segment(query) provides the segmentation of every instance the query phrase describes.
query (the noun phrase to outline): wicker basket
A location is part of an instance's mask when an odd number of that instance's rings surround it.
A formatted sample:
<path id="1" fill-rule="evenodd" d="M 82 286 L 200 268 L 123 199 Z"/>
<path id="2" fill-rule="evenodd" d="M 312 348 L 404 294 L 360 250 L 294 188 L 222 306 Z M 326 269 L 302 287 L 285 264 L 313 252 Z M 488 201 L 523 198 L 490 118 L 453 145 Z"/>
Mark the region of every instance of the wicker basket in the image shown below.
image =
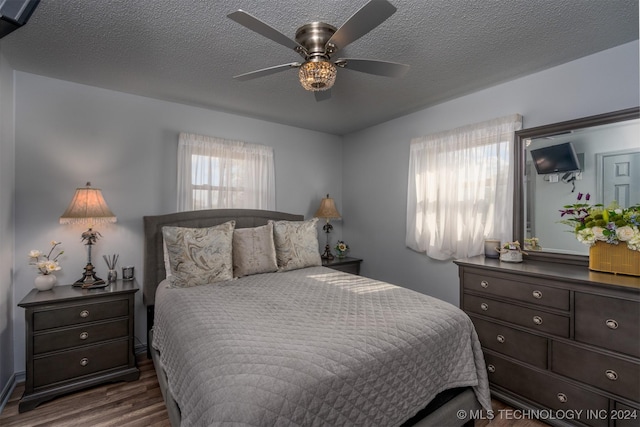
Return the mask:
<path id="1" fill-rule="evenodd" d="M 636 276 L 640 276 L 640 251 L 631 250 L 627 246 L 625 242 L 621 242 L 617 245 L 598 241 L 595 245 L 590 247 L 589 262 L 589 269 L 591 270 L 619 274 L 631 275 Z"/>

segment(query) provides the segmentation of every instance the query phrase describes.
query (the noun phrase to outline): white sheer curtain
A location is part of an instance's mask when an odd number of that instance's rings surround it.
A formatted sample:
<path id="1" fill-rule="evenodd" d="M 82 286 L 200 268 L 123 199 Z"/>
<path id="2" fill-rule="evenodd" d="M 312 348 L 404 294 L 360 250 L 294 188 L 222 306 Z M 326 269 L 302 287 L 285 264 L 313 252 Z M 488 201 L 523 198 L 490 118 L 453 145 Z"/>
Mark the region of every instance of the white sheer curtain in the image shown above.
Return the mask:
<path id="1" fill-rule="evenodd" d="M 440 260 L 473 256 L 483 253 L 484 238 L 493 237 L 505 241 L 512 241 L 513 183 L 513 160 L 514 132 L 522 128 L 522 116 L 515 114 L 489 121 L 411 140 L 408 187 L 406 245 L 413 250 L 426 253 L 429 257 Z"/>
<path id="2" fill-rule="evenodd" d="M 185 133 L 181 133 L 179 137 L 178 158 L 178 211 L 218 208 L 238 208 L 275 210 L 275 185 L 273 148 L 262 145 Z"/>

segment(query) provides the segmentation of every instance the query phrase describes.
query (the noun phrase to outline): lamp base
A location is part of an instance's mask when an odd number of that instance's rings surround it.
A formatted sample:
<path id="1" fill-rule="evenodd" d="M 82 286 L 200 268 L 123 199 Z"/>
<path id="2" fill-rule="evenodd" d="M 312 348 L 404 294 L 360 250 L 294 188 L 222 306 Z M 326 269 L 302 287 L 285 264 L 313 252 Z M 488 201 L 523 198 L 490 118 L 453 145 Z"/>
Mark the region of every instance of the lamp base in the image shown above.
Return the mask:
<path id="1" fill-rule="evenodd" d="M 84 289 L 90 289 L 103 288 L 109 285 L 104 280 L 96 276 L 94 266 L 89 262 L 84 269 L 83 277 L 75 282 L 73 285 L 75 287 L 80 287 Z"/>
<path id="2" fill-rule="evenodd" d="M 322 255 L 321 253 L 321 258 L 324 260 L 332 260 L 335 258 L 333 254 L 332 255 L 330 247 L 328 244 L 325 246 L 325 250 Z"/>

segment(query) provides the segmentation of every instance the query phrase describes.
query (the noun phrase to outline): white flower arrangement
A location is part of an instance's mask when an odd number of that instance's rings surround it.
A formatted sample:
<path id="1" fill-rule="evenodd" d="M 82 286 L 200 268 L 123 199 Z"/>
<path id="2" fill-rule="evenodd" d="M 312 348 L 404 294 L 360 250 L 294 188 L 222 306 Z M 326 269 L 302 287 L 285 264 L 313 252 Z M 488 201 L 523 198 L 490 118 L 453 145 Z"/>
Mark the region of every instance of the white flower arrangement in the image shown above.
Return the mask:
<path id="1" fill-rule="evenodd" d="M 578 203 L 571 205 L 566 205 L 560 210 L 561 217 L 570 216 L 559 222 L 571 226 L 578 241 L 591 247 L 598 241 L 616 245 L 620 242 L 626 242 L 628 248 L 640 252 L 640 205 L 627 208 L 622 208 L 615 202 L 605 208 L 602 204 L 590 205 L 586 203 Z M 582 200 L 584 194 L 578 193 L 578 202 Z M 585 197 L 586 202 L 591 198 L 588 192 Z"/>
<path id="2" fill-rule="evenodd" d="M 35 266 L 38 271 L 38 274 L 47 275 L 51 274 L 62 269 L 58 262 L 58 258 L 65 252 L 61 250 L 55 257 L 51 258 L 53 252 L 62 242 L 52 241 L 50 251 L 45 256 L 43 252 L 36 250 L 31 250 L 28 255 L 30 260 L 29 264 Z"/>

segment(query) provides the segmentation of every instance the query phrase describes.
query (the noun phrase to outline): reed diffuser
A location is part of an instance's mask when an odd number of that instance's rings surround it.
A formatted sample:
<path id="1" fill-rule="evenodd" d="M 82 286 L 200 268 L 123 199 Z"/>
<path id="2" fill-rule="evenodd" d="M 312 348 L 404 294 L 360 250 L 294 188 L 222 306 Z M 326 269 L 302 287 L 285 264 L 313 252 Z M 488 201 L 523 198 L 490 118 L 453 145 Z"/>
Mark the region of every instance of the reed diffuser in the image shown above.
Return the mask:
<path id="1" fill-rule="evenodd" d="M 106 263 L 108 268 L 108 272 L 107 279 L 109 283 L 114 283 L 117 279 L 117 274 L 116 265 L 118 260 L 119 254 L 109 255 L 103 255 L 103 259 L 104 259 Z"/>

